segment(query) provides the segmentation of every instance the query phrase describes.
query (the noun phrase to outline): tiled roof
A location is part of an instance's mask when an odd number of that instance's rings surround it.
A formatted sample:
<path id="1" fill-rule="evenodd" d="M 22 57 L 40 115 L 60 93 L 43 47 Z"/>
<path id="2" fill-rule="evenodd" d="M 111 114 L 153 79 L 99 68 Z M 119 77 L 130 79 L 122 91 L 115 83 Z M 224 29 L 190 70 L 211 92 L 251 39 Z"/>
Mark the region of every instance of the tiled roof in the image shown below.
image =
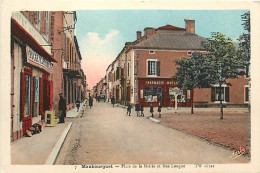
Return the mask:
<path id="1" fill-rule="evenodd" d="M 195 34 L 180 34 L 164 33 L 160 33 L 162 34 L 157 34 L 154 36 L 148 39 L 141 42 L 134 46 L 134 47 L 139 48 L 156 48 L 161 49 L 159 48 L 166 49 L 193 49 L 191 50 L 198 49 L 206 49 L 203 47 L 203 43 L 207 40 L 203 37 L 199 36 Z"/>
<path id="2" fill-rule="evenodd" d="M 186 30 L 183 28 L 170 25 L 166 25 L 161 27 L 160 27 L 155 30 Z"/>

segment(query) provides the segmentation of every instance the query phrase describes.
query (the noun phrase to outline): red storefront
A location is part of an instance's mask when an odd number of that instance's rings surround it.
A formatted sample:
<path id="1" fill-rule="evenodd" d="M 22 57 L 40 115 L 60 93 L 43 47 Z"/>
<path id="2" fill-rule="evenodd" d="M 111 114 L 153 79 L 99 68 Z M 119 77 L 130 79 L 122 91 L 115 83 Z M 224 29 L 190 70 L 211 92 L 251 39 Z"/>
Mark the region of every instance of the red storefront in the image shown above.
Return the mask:
<path id="1" fill-rule="evenodd" d="M 173 79 L 169 78 L 138 78 L 138 99 L 139 104 L 144 106 L 145 107 L 152 106 L 150 105 L 157 106 L 158 106 L 159 101 L 163 107 L 167 107 L 175 104 L 175 98 L 173 94 L 173 88 L 176 88 L 177 86 L 176 82 Z M 190 106 L 191 102 L 190 91 L 188 90 L 184 91 L 182 91 L 182 94 L 178 96 L 177 101 L 178 99 L 178 106 L 183 106 L 181 107 Z"/>
<path id="2" fill-rule="evenodd" d="M 46 110 L 50 110 L 52 107 L 52 103 L 53 83 L 51 77 L 52 66 L 53 66 L 52 62 L 56 62 L 54 58 L 42 47 L 32 35 L 19 24 L 16 20 L 12 18 L 11 21 L 11 34 L 12 42 L 11 40 L 12 48 L 11 52 L 12 66 L 12 88 L 18 88 L 12 91 L 12 100 L 16 100 L 20 102 L 19 104 L 13 101 L 12 104 L 12 121 L 16 118 L 16 128 L 13 127 L 14 122 L 12 122 L 12 135 L 14 140 L 25 134 L 26 130 L 28 130 L 32 124 L 40 120 L 46 118 L 44 114 Z M 20 80 L 20 86 L 14 86 L 16 82 L 15 80 Z M 13 110 L 13 107 L 19 107 L 21 111 Z M 23 129 L 19 130 L 19 124 L 22 124 L 22 128 Z M 18 92 L 20 87 L 20 94 Z"/>

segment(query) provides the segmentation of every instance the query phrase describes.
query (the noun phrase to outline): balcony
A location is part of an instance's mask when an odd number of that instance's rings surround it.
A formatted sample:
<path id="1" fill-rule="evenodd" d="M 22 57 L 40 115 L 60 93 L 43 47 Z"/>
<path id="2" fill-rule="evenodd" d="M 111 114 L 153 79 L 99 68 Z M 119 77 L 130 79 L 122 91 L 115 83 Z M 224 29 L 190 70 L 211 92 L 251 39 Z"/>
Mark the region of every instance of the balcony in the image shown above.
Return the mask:
<path id="1" fill-rule="evenodd" d="M 64 61 L 63 65 L 63 69 L 79 70 L 81 69 L 81 64 L 78 62 L 76 62 Z"/>

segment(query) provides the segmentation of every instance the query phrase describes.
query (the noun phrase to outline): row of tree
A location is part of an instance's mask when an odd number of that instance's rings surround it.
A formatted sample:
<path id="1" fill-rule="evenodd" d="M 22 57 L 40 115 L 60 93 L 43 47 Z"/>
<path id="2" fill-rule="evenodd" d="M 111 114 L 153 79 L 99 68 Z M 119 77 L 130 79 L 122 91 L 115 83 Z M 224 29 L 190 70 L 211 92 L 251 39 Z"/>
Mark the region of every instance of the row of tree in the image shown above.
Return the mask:
<path id="1" fill-rule="evenodd" d="M 204 45 L 207 50 L 207 54 L 195 53 L 192 54 L 191 58 L 183 58 L 176 61 L 176 63 L 178 66 L 176 75 L 174 77 L 176 81 L 181 87 L 183 89 L 187 89 L 192 91 L 191 96 L 193 101 L 193 88 L 208 88 L 215 84 L 219 84 L 219 97 L 221 92 L 223 84 L 231 85 L 227 81 L 227 79 L 236 78 L 240 75 L 248 75 L 249 68 L 250 62 L 250 13 L 248 12 L 242 15 L 242 18 L 244 29 L 248 32 L 241 35 L 238 40 L 238 48 L 236 47 L 234 42 L 223 34 L 218 32 L 213 32 Z M 223 108 L 222 99 L 218 99 L 220 100 L 220 119 L 223 119 Z M 191 113 L 194 114 L 193 107 L 192 103 L 191 109 Z"/>

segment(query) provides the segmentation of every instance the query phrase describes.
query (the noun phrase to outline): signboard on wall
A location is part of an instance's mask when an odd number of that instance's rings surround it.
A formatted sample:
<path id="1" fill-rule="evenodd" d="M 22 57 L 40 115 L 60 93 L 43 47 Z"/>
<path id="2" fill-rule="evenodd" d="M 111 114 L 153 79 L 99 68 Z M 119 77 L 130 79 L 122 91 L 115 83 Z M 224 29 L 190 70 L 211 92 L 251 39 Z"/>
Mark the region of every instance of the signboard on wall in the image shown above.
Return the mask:
<path id="1" fill-rule="evenodd" d="M 169 95 L 182 95 L 182 90 L 177 87 L 173 87 L 175 88 L 169 88 Z"/>
<path id="2" fill-rule="evenodd" d="M 52 71 L 53 64 L 49 61 L 37 53 L 31 48 L 27 45 L 26 48 L 27 63 L 31 64 L 35 66 L 43 69 L 49 73 Z"/>

